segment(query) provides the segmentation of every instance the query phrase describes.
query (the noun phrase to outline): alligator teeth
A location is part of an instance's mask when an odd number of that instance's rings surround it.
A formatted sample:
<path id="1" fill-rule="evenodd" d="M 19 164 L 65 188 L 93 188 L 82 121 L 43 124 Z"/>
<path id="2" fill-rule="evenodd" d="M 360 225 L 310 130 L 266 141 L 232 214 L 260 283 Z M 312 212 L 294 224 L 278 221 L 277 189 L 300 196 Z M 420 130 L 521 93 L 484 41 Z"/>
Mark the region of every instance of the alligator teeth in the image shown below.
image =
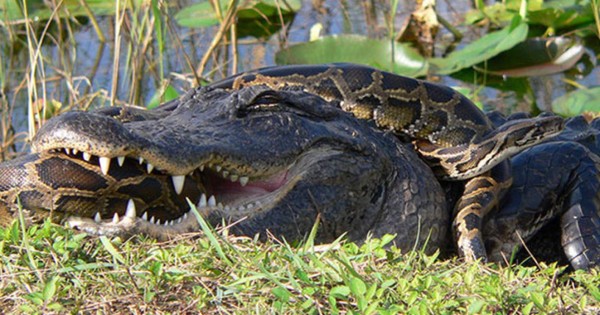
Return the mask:
<path id="1" fill-rule="evenodd" d="M 156 217 L 152 216 L 149 221 L 149 222 L 154 224 L 155 222 L 155 218 Z"/>
<path id="2" fill-rule="evenodd" d="M 220 172 L 222 168 L 220 165 L 217 165 L 215 168 L 216 172 Z"/>
<path id="3" fill-rule="evenodd" d="M 94 221 L 97 222 L 101 222 L 101 216 L 99 212 L 97 212 L 94 217 Z"/>
<path id="4" fill-rule="evenodd" d="M 136 213 L 136 209 L 135 204 L 132 199 L 129 199 L 126 210 L 125 216 L 130 218 L 135 219 L 137 215 Z"/>
<path id="5" fill-rule="evenodd" d="M 233 174 L 235 175 L 231 175 L 230 178 L 231 182 L 235 182 L 238 181 L 239 177 L 240 176 Z"/>
<path id="6" fill-rule="evenodd" d="M 178 195 L 182 192 L 185 181 L 185 175 L 180 175 L 176 176 L 172 176 L 172 180 L 175 191 Z"/>
<path id="7" fill-rule="evenodd" d="M 239 183 L 240 181 L 241 186 L 246 186 L 247 182 L 248 184 L 249 179 L 248 177 L 244 176 L 239 178 Z"/>
<path id="8" fill-rule="evenodd" d="M 222 203 L 218 203 L 217 207 L 218 207 L 219 210 L 223 210 L 224 208 L 223 204 Z"/>
<path id="9" fill-rule="evenodd" d="M 199 168 L 201 172 L 204 171 L 205 167 L 204 165 L 201 165 Z"/>
<path id="10" fill-rule="evenodd" d="M 152 164 L 148 163 L 147 164 L 147 172 L 149 175 L 154 168 L 154 166 Z"/>
<path id="11" fill-rule="evenodd" d="M 169 226 L 171 221 L 167 220 L 166 220 L 163 225 L 165 226 Z"/>
<path id="12" fill-rule="evenodd" d="M 118 213 L 115 212 L 113 217 L 112 222 L 113 223 L 115 224 L 119 222 L 119 217 Z"/>
<path id="13" fill-rule="evenodd" d="M 72 154 L 74 155 L 76 155 L 80 152 L 76 149 L 72 149 Z"/>
<path id="14" fill-rule="evenodd" d="M 208 200 L 208 206 L 212 207 L 216 206 L 216 199 L 214 195 L 211 195 Z"/>
<path id="15" fill-rule="evenodd" d="M 148 212 L 144 212 L 141 218 L 146 221 L 148 221 Z"/>
<path id="16" fill-rule="evenodd" d="M 118 157 L 117 158 L 118 164 L 119 166 L 123 166 L 125 160 L 125 156 L 120 156 Z"/>
<path id="17" fill-rule="evenodd" d="M 182 216 L 182 220 L 186 219 L 188 216 L 189 211 L 183 214 L 185 215 Z"/>
<path id="18" fill-rule="evenodd" d="M 71 150 L 69 148 L 65 148 L 64 150 L 67 155 L 70 155 L 71 154 Z"/>
<path id="19" fill-rule="evenodd" d="M 101 172 L 105 175 L 107 175 L 108 171 L 109 171 L 111 159 L 107 157 L 99 157 L 99 162 L 101 170 Z"/>
<path id="20" fill-rule="evenodd" d="M 223 178 L 227 178 L 229 175 L 229 171 L 223 171 L 222 174 Z"/>
<path id="21" fill-rule="evenodd" d="M 86 152 L 83 152 L 83 158 L 85 161 L 89 161 L 91 158 L 91 154 Z"/>
<path id="22" fill-rule="evenodd" d="M 138 157 L 139 164 L 141 164 L 145 161 L 144 160 L 142 157 Z"/>
<path id="23" fill-rule="evenodd" d="M 202 194 L 198 203 L 197 208 L 203 208 L 207 206 L 207 198 L 205 194 Z"/>
<path id="24" fill-rule="evenodd" d="M 160 225 L 161 224 L 161 220 L 159 219 L 156 220 L 156 225 Z"/>

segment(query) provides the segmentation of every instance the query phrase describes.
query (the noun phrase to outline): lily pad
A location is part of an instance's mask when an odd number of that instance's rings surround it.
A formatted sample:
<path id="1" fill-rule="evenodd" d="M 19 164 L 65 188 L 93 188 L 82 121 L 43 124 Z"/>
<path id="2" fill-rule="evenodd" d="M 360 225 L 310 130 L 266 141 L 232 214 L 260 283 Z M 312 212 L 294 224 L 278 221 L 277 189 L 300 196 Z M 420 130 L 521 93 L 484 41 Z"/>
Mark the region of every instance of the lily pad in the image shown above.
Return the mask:
<path id="1" fill-rule="evenodd" d="M 339 62 L 349 62 L 369 65 L 381 69 L 408 76 L 422 76 L 427 74 L 427 61 L 413 48 L 407 44 L 397 43 L 392 44 L 389 40 L 383 40 L 373 39 L 358 35 L 341 35 L 323 37 L 310 42 L 293 45 L 276 53 L 275 60 L 278 65 L 293 64 L 315 64 Z"/>
<path id="2" fill-rule="evenodd" d="M 444 58 L 434 58 L 430 59 L 431 68 L 433 73 L 440 74 L 450 74 L 485 61 L 499 54 L 512 48 L 526 39 L 528 30 L 528 25 L 521 20 L 520 18 L 516 17 L 511 24 L 499 31 L 492 32 L 472 42 L 462 49 L 453 52 Z"/>
<path id="3" fill-rule="evenodd" d="M 584 46 L 578 42 L 570 38 L 564 37 L 555 37 L 551 38 L 531 38 L 502 53 L 483 63 L 476 66 L 477 70 L 485 73 L 503 76 L 518 77 L 539 76 L 557 73 L 564 71 L 573 67 L 585 52 Z"/>
<path id="4" fill-rule="evenodd" d="M 241 37 L 249 36 L 262 37 L 271 35 L 282 26 L 282 22 L 286 23 L 290 21 L 294 13 L 299 10 L 301 5 L 300 0 L 292 0 L 283 2 L 272 0 L 251 0 L 241 2 L 237 8 L 237 22 L 238 36 Z M 192 5 L 182 9 L 174 17 L 177 23 L 182 26 L 193 28 L 199 28 L 212 26 L 218 24 L 219 20 L 213 7 L 208 0 L 204 2 Z M 220 2 L 223 13 L 227 10 L 228 0 L 221 0 Z"/>
<path id="5" fill-rule="evenodd" d="M 579 115 L 587 112 L 600 113 L 600 86 L 596 86 L 588 89 L 580 89 L 566 94 L 556 99 L 552 104 L 552 109 L 554 112 L 564 116 L 570 116 L 568 117 Z"/>
<path id="6" fill-rule="evenodd" d="M 32 0 L 27 2 L 28 17 L 37 20 L 48 20 L 54 13 L 54 8 L 49 7 L 44 0 Z M 10 21 L 22 20 L 25 16 L 22 6 L 19 5 L 20 1 L 9 0 L 5 1 L 0 1 L 0 16 Z M 61 2 L 62 7 L 56 13 L 60 17 L 79 17 L 88 16 L 87 12 L 79 0 L 65 0 Z M 86 0 L 86 4 L 95 16 L 114 15 L 116 8 L 116 1 L 94 0 Z M 142 1 L 138 0 L 130 1 L 121 0 L 120 7 L 128 7 L 131 5 L 140 5 Z"/>

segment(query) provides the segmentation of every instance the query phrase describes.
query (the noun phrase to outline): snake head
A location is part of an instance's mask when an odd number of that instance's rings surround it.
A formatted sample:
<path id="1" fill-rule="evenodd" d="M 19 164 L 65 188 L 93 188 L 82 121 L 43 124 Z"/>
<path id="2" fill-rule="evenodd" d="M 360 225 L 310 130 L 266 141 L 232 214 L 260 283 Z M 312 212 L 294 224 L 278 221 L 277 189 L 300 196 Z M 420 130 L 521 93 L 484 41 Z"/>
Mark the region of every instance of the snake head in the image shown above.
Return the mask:
<path id="1" fill-rule="evenodd" d="M 556 135 L 562 131 L 564 127 L 564 120 L 558 116 L 540 116 L 535 118 L 525 119 L 518 119 L 509 121 L 498 128 L 497 131 L 499 135 L 505 135 L 504 139 L 505 142 L 518 150 L 514 154 L 524 149 L 550 138 Z"/>

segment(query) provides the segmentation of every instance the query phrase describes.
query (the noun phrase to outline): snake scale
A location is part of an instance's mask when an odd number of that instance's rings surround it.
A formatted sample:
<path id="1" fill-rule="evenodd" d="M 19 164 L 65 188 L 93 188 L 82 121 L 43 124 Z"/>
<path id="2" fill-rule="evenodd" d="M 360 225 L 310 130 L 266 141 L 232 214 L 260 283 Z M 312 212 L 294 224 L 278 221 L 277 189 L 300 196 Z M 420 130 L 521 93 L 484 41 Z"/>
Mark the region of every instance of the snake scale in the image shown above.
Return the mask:
<path id="1" fill-rule="evenodd" d="M 481 232 L 482 218 L 492 210 L 512 182 L 510 164 L 508 160 L 511 156 L 560 132 L 563 122 L 561 118 L 552 116 L 510 121 L 496 129 L 484 114 L 468 98 L 446 86 L 394 74 L 355 64 L 331 64 L 327 65 L 299 65 L 264 68 L 240 74 L 210 85 L 211 87 L 235 90 L 248 86 L 263 85 L 273 89 L 298 89 L 315 94 L 331 102 L 339 102 L 339 107 L 360 119 L 373 120 L 379 128 L 390 130 L 403 139 L 407 138 L 441 180 L 466 180 L 463 194 L 455 205 L 453 227 L 459 254 L 469 260 L 487 260 Z"/>

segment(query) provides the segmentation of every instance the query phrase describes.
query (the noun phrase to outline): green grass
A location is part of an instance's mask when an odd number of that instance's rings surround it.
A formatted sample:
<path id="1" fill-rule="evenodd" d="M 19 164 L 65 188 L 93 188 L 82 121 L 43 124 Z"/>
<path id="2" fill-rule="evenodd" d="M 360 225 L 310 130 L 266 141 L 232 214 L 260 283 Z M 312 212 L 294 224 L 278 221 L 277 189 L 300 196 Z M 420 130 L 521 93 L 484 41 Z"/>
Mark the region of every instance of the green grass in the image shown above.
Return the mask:
<path id="1" fill-rule="evenodd" d="M 597 314 L 600 310 L 600 277 L 598 271 L 565 273 L 561 267 L 541 264 L 541 268 L 533 267 L 466 264 L 456 259 L 441 259 L 418 252 L 402 253 L 393 247 L 384 247 L 393 237 L 369 240 L 361 246 L 345 242 L 316 246 L 309 243 L 293 246 L 281 241 L 259 242 L 253 239 L 230 236 L 223 232 L 178 239 L 163 243 L 141 237 L 126 240 L 90 237 L 49 223 L 24 229 L 16 222 L 11 226 L 0 231 L 0 309 L 7 313 L 145 313 L 160 314 L 193 312 L 254 314 L 277 313 L 325 314 L 336 313 L 371 314 L 434 314 L 471 313 L 519 314 L 574 313 Z"/>

